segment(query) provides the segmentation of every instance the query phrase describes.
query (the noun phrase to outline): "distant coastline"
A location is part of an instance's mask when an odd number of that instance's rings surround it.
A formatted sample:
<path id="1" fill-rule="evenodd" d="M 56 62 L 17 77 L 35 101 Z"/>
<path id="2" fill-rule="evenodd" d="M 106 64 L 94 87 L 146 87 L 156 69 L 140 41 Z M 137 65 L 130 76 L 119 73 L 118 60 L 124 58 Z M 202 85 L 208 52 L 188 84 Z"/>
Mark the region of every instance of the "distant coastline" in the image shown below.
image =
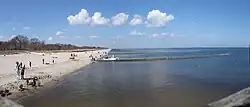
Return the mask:
<path id="1" fill-rule="evenodd" d="M 79 50 L 84 51 L 100 49 L 109 49 L 105 47 L 91 46 L 78 46 L 70 44 L 63 44 L 59 43 L 51 44 L 46 44 L 44 40 L 40 40 L 37 38 L 29 38 L 26 36 L 22 35 L 18 35 L 6 41 L 0 41 L 0 54 L 15 54 L 24 52 L 28 51 L 45 52 L 49 52 L 47 51 L 54 52 L 68 51 Z"/>

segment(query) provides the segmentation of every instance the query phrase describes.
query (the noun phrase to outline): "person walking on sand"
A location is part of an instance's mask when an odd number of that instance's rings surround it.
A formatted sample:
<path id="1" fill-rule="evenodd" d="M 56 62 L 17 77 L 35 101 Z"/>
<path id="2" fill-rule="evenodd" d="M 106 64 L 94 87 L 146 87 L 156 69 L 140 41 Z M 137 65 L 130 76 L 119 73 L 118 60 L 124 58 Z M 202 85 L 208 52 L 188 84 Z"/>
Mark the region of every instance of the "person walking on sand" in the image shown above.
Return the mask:
<path id="1" fill-rule="evenodd" d="M 30 69 L 32 66 L 32 64 L 30 60 L 29 63 Z"/>
<path id="2" fill-rule="evenodd" d="M 25 67 L 25 65 L 24 65 L 21 71 L 21 79 L 24 79 Z"/>
<path id="3" fill-rule="evenodd" d="M 44 59 L 42 59 L 42 63 L 44 64 Z"/>
<path id="4" fill-rule="evenodd" d="M 52 62 L 54 65 L 55 62 L 53 58 Z"/>

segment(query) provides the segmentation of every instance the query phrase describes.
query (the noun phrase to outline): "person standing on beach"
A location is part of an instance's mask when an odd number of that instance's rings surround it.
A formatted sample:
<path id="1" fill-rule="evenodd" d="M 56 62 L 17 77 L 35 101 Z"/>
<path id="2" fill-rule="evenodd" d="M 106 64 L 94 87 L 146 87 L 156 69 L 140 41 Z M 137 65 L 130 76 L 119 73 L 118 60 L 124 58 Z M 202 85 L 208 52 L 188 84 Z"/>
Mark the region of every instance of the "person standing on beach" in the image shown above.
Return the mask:
<path id="1" fill-rule="evenodd" d="M 19 62 L 17 60 L 16 65 L 16 70 L 19 66 Z"/>
<path id="2" fill-rule="evenodd" d="M 25 79 L 24 78 L 25 66 L 26 65 L 24 65 L 21 71 L 21 79 Z"/>
<path id="3" fill-rule="evenodd" d="M 55 62 L 53 58 L 52 62 L 54 65 Z"/>
<path id="4" fill-rule="evenodd" d="M 44 59 L 42 59 L 42 63 L 44 64 Z"/>
<path id="5" fill-rule="evenodd" d="M 20 79 L 20 68 L 18 64 L 17 67 L 17 78 Z"/>
<path id="6" fill-rule="evenodd" d="M 22 62 L 20 62 L 19 67 L 22 68 Z"/>
<path id="7" fill-rule="evenodd" d="M 32 64 L 30 60 L 29 63 L 30 69 L 32 66 Z"/>

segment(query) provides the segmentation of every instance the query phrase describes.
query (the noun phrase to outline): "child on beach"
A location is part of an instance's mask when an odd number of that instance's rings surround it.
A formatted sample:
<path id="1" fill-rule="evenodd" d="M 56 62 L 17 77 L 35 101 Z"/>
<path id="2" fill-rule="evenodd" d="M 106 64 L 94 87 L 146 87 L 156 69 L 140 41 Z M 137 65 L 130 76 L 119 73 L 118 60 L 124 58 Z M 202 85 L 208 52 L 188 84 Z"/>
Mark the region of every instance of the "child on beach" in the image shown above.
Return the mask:
<path id="1" fill-rule="evenodd" d="M 20 79 L 20 68 L 18 64 L 17 69 L 17 78 Z"/>
<path id="2" fill-rule="evenodd" d="M 18 68 L 19 64 L 18 60 L 16 63 L 16 68 Z"/>
<path id="3" fill-rule="evenodd" d="M 25 66 L 26 65 L 24 65 L 21 71 L 21 79 L 25 79 L 24 78 Z"/>
<path id="4" fill-rule="evenodd" d="M 19 67 L 22 68 L 22 62 L 20 62 Z"/>
<path id="5" fill-rule="evenodd" d="M 32 64 L 30 60 L 29 63 L 30 69 L 32 66 Z"/>

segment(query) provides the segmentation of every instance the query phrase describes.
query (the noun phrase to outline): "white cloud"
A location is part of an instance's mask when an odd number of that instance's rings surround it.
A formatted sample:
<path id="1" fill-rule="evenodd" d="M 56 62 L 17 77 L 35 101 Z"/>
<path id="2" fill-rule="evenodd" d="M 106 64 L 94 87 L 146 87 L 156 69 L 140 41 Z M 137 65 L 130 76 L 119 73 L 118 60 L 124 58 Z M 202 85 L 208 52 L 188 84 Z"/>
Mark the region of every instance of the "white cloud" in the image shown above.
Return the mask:
<path id="1" fill-rule="evenodd" d="M 141 16 L 139 15 L 134 15 L 132 20 L 130 21 L 130 25 L 136 25 L 144 23 L 143 22 L 143 20 Z"/>
<path id="2" fill-rule="evenodd" d="M 116 26 L 124 24 L 127 22 L 129 15 L 128 15 L 124 13 L 118 13 L 118 14 L 112 17 L 111 20 L 112 21 L 112 25 Z"/>
<path id="3" fill-rule="evenodd" d="M 51 37 L 48 38 L 49 42 L 50 41 L 54 39 Z"/>
<path id="4" fill-rule="evenodd" d="M 81 11 L 77 14 L 73 16 L 73 15 L 68 16 L 67 19 L 69 22 L 69 24 L 73 25 L 76 24 L 87 24 L 91 21 L 91 17 L 90 19 L 89 14 L 87 10 L 85 9 L 81 9 Z"/>
<path id="5" fill-rule="evenodd" d="M 66 36 L 62 35 L 65 33 L 61 31 L 57 31 L 56 33 L 56 37 L 57 36 L 60 38 L 64 38 Z"/>
<path id="6" fill-rule="evenodd" d="M 97 38 L 99 38 L 99 36 L 89 36 L 90 39 Z"/>
<path id="7" fill-rule="evenodd" d="M 176 35 L 172 33 L 168 33 L 162 32 L 164 33 L 158 33 L 148 34 L 143 32 L 139 32 L 135 30 L 134 30 L 130 32 L 129 35 L 142 36 L 152 38 L 164 38 L 175 37 Z"/>
<path id="8" fill-rule="evenodd" d="M 137 30 L 134 30 L 129 33 L 130 35 L 141 36 L 145 36 L 146 34 L 146 33 L 135 31 Z"/>
<path id="9" fill-rule="evenodd" d="M 30 30 L 32 28 L 28 26 L 26 26 L 22 28 L 25 30 Z"/>
<path id="10" fill-rule="evenodd" d="M 167 14 L 162 12 L 158 10 L 153 10 L 149 12 L 147 16 L 147 20 L 146 23 L 148 27 L 161 27 L 166 25 L 169 21 L 174 20 L 174 16 L 170 14 L 168 16 Z"/>
<path id="11" fill-rule="evenodd" d="M 35 34 L 31 35 L 31 38 L 39 38 L 39 36 Z"/>
<path id="12" fill-rule="evenodd" d="M 59 31 L 57 31 L 56 34 L 56 36 L 59 36 L 63 34 L 65 32 Z"/>
<path id="13" fill-rule="evenodd" d="M 117 26 L 122 25 L 127 23 L 129 15 L 121 12 L 110 18 L 107 18 L 103 17 L 101 12 L 95 12 L 92 17 L 91 17 L 86 9 L 80 9 L 82 10 L 78 13 L 74 15 L 71 15 L 67 17 L 68 22 L 72 25 L 77 24 L 86 24 L 91 26 L 104 25 L 110 25 Z M 174 20 L 174 16 L 173 15 L 162 12 L 159 10 L 153 10 L 149 12 L 146 18 L 146 19 L 145 23 L 147 27 L 162 27 L 166 25 L 169 21 Z M 132 25 L 144 24 L 143 23 L 144 21 L 142 16 L 135 14 L 132 20 L 130 20 L 129 24 Z"/>
<path id="14" fill-rule="evenodd" d="M 176 36 L 172 33 L 156 33 L 148 36 L 151 38 L 164 38 L 172 37 Z"/>
<path id="15" fill-rule="evenodd" d="M 9 41 L 10 40 L 18 35 L 12 35 L 9 37 Z"/>
<path id="16" fill-rule="evenodd" d="M 104 25 L 108 24 L 110 20 L 101 16 L 103 15 L 99 12 L 95 12 L 91 19 L 91 24 L 92 26 L 99 25 Z"/>
<path id="17" fill-rule="evenodd" d="M 68 16 L 67 19 L 70 25 L 71 23 L 71 25 L 78 24 L 88 24 L 92 26 L 101 25 L 107 25 L 110 21 L 110 19 L 103 17 L 101 13 L 99 12 L 95 12 L 93 16 L 91 18 L 89 15 L 88 11 L 85 9 L 81 9 L 81 11 L 77 14 L 73 16 L 73 15 Z"/>

